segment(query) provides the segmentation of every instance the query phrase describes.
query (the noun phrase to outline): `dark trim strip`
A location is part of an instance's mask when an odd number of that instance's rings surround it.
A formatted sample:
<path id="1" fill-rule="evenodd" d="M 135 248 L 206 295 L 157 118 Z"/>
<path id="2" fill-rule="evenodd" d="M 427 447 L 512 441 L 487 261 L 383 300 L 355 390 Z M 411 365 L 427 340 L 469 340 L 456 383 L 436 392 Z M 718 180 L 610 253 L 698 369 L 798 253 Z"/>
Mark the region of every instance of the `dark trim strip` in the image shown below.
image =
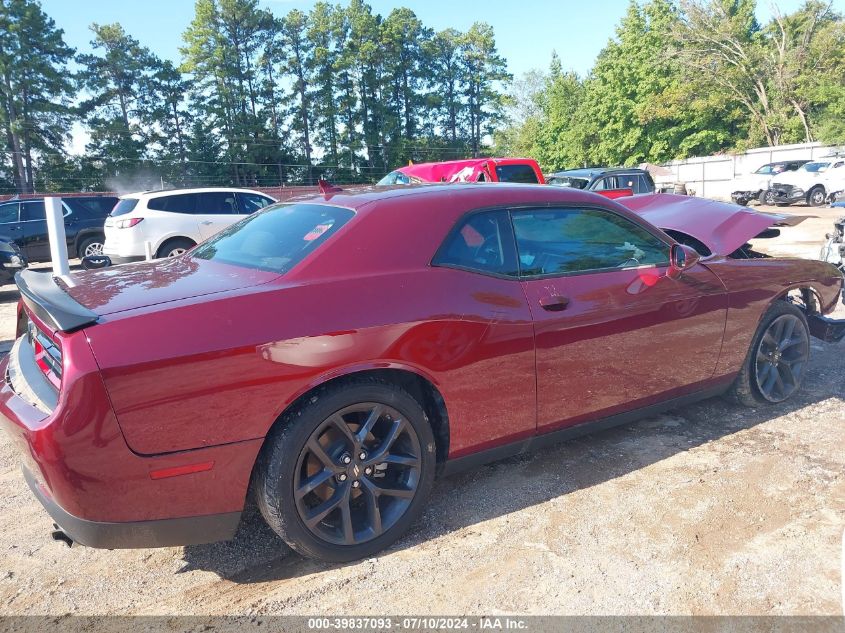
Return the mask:
<path id="1" fill-rule="evenodd" d="M 833 343 L 841 341 L 845 336 L 845 319 L 835 319 L 814 313 L 805 312 L 807 319 L 810 332 L 812 336 L 825 342 Z"/>
<path id="2" fill-rule="evenodd" d="M 98 315 L 77 302 L 57 284 L 51 273 L 24 270 L 15 274 L 15 281 L 20 291 L 22 300 L 35 315 L 44 322 L 49 324 L 58 330 L 67 331 L 75 330 L 97 321 Z"/>
<path id="3" fill-rule="evenodd" d="M 242 513 L 238 512 L 169 519 L 131 522 L 94 522 L 76 517 L 68 513 L 51 498 L 44 494 L 28 469 L 23 468 L 24 478 L 35 496 L 62 531 L 76 543 L 90 547 L 108 549 L 120 549 L 164 547 L 201 544 L 229 540 L 235 536 Z"/>
<path id="4" fill-rule="evenodd" d="M 582 423 L 540 435 L 536 435 L 516 442 L 446 461 L 442 469 L 442 475 L 447 476 L 488 463 L 556 444 L 564 441 L 625 424 L 678 407 L 723 394 L 728 389 L 730 382 L 728 383 L 648 406 L 592 421 Z"/>

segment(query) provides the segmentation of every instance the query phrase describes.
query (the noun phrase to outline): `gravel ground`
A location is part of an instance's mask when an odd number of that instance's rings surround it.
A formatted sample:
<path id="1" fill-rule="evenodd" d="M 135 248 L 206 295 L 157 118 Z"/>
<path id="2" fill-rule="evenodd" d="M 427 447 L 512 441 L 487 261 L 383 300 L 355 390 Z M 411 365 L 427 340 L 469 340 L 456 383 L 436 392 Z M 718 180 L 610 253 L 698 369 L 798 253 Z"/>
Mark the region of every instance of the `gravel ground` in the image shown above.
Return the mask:
<path id="1" fill-rule="evenodd" d="M 247 523 L 233 542 L 153 550 L 105 551 L 65 546 L 49 539 L 51 523 L 21 479 L 16 456 L 4 437 L 0 437 L 0 552 L 0 614 L 464 614 L 841 614 L 841 552 L 845 512 L 845 343 L 827 345 L 814 341 L 812 361 L 803 392 L 787 404 L 748 410 L 715 399 L 439 481 L 423 520 L 398 544 L 377 558 L 340 566 L 320 565 L 295 555 L 256 520 Z M 836 211 L 794 208 L 787 211 L 819 215 L 758 247 L 774 253 L 816 257 Z M 0 340 L 8 346 L 13 336 L 15 292 L 10 286 L 0 288 Z"/>

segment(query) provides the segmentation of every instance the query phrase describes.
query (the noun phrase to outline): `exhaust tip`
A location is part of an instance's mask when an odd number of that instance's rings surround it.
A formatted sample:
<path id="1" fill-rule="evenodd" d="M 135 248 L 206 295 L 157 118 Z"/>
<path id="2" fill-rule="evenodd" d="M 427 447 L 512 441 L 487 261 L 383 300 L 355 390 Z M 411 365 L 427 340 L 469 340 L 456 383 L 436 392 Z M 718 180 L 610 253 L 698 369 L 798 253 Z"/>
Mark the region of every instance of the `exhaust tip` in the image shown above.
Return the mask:
<path id="1" fill-rule="evenodd" d="M 57 529 L 53 531 L 52 530 L 51 535 L 52 539 L 56 541 L 60 541 L 64 543 L 69 547 L 72 547 L 74 543 L 73 539 L 62 530 L 61 529 Z"/>

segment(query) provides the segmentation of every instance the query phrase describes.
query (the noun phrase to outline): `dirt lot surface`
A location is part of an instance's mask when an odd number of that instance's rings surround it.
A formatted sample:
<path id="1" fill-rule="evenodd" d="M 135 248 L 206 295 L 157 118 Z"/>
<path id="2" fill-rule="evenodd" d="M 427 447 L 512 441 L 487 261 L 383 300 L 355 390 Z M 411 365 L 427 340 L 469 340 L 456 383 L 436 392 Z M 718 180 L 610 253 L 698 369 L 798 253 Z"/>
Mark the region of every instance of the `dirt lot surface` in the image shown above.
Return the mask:
<path id="1" fill-rule="evenodd" d="M 814 341 L 812 362 L 803 392 L 787 404 L 748 410 L 716 399 L 439 481 L 423 520 L 396 546 L 376 558 L 342 566 L 324 566 L 296 556 L 256 520 L 243 527 L 234 542 L 156 550 L 100 551 L 50 541 L 51 521 L 27 489 L 6 437 L 0 437 L 0 614 L 484 614 L 517 613 L 614 614 L 842 614 L 841 555 L 845 510 L 845 344 L 827 345 Z M 820 215 L 760 246 L 773 253 L 815 257 L 837 213 L 831 209 L 811 210 L 798 207 L 788 212 Z M 14 288 L 0 288 L 0 339 L 7 343 L 13 338 Z"/>

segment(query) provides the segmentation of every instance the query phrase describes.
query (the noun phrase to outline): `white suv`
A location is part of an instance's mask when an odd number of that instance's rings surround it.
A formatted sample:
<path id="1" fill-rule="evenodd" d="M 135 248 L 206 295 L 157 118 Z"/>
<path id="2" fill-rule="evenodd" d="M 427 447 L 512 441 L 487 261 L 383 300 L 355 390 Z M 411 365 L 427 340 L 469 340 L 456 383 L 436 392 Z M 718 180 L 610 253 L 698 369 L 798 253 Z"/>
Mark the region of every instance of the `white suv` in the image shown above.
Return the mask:
<path id="1" fill-rule="evenodd" d="M 105 243 L 103 251 L 115 264 L 143 260 L 145 256 L 145 242 L 150 242 L 153 256 L 157 258 L 177 256 L 245 216 L 276 202 L 273 198 L 259 192 L 244 189 L 224 188 L 201 188 L 142 192 L 122 196 L 105 222 Z"/>

